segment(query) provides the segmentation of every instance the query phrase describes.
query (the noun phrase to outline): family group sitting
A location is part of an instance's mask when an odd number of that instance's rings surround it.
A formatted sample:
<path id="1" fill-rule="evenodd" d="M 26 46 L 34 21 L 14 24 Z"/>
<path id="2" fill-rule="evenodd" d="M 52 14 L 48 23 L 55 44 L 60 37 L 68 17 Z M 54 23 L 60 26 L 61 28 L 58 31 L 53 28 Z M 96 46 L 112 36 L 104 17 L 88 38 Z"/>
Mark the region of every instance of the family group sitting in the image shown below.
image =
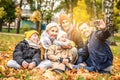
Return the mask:
<path id="1" fill-rule="evenodd" d="M 111 50 L 107 41 L 107 39 L 110 35 L 110 33 L 108 29 L 103 20 L 100 20 L 99 23 L 100 23 L 97 27 L 96 25 L 97 30 L 93 31 L 89 26 L 83 24 L 78 30 L 72 25 L 70 20 L 68 16 L 64 14 L 62 14 L 59 19 L 59 21 L 60 25 L 59 25 L 56 23 L 52 22 L 47 25 L 45 30 L 40 36 L 39 33 L 35 30 L 31 30 L 24 33 L 25 35 L 25 39 L 17 44 L 13 53 L 13 60 L 9 60 L 7 64 L 10 67 L 17 69 L 22 69 L 20 68 L 27 69 L 39 68 L 45 70 L 50 68 L 52 71 L 59 72 L 63 72 L 66 70 L 70 70 L 74 68 L 77 69 L 82 68 L 86 69 L 91 72 L 92 71 L 98 72 L 101 73 L 110 73 L 111 69 L 112 71 L 113 56 Z M 81 34 L 84 34 L 87 38 L 87 40 L 84 44 L 81 35 Z"/>

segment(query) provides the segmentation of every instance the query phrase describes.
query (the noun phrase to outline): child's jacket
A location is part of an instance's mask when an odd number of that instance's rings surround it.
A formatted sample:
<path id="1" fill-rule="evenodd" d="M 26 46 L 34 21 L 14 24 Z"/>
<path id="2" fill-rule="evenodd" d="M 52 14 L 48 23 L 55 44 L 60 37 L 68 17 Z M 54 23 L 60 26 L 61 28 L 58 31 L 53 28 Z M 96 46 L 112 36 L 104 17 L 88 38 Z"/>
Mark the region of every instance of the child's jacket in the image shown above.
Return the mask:
<path id="1" fill-rule="evenodd" d="M 22 41 L 16 46 L 14 51 L 13 54 L 13 58 L 16 62 L 17 60 L 17 63 L 21 65 L 24 60 L 29 63 L 34 62 L 36 63 L 36 67 L 40 62 L 40 52 L 41 54 L 40 49 L 36 49 L 29 46 L 28 42 L 25 40 Z"/>
<path id="2" fill-rule="evenodd" d="M 60 70 L 65 70 L 65 65 L 60 62 L 59 59 L 61 58 L 65 59 L 69 59 L 71 64 L 72 59 L 72 54 L 70 49 L 64 49 L 60 47 L 62 46 L 52 45 L 51 45 L 48 50 L 47 55 L 48 59 L 52 62 L 53 68 L 62 69 Z"/>

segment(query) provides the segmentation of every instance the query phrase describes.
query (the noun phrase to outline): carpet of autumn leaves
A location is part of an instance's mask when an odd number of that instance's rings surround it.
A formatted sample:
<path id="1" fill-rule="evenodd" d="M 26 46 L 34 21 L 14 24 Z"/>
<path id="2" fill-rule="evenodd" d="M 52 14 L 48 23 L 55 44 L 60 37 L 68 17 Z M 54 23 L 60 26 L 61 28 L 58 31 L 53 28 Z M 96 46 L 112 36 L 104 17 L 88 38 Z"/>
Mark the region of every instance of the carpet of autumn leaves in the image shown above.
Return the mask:
<path id="1" fill-rule="evenodd" d="M 116 37 L 115 36 L 117 46 L 111 46 L 112 51 L 114 56 L 113 67 L 113 69 L 110 76 L 110 74 L 101 74 L 94 72 L 88 72 L 87 70 L 81 69 L 77 70 L 73 69 L 74 70 L 66 71 L 65 73 L 57 74 L 56 73 L 49 70 L 48 70 L 44 73 L 40 72 L 42 71 L 38 69 L 28 70 L 16 70 L 12 68 L 8 68 L 7 65 L 7 61 L 12 59 L 12 53 L 16 44 L 24 38 L 24 36 L 20 35 L 14 35 L 4 34 L 0 33 L 0 80 L 120 80 L 120 34 L 115 35 Z"/>

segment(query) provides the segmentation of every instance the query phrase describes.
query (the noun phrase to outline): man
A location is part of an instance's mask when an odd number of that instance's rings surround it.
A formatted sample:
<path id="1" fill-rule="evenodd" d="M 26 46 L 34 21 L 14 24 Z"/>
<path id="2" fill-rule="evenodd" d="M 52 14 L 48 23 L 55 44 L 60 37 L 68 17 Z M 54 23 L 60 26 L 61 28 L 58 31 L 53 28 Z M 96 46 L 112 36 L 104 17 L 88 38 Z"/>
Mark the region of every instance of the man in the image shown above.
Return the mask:
<path id="1" fill-rule="evenodd" d="M 110 48 L 108 43 L 106 39 L 110 36 L 110 33 L 105 24 L 103 20 L 99 20 L 98 25 L 96 27 L 98 30 L 92 32 L 91 30 L 90 32 L 90 27 L 86 26 L 84 26 L 80 27 L 81 32 L 86 35 L 86 37 L 90 36 L 89 37 L 85 45 L 82 49 L 79 49 L 79 58 L 77 62 L 78 65 L 75 65 L 74 68 L 78 68 L 77 69 L 82 67 L 88 70 L 89 71 L 95 71 L 101 73 L 110 73 L 111 69 L 112 71 L 113 56 Z M 89 33 L 88 35 L 88 31 L 89 29 Z"/>

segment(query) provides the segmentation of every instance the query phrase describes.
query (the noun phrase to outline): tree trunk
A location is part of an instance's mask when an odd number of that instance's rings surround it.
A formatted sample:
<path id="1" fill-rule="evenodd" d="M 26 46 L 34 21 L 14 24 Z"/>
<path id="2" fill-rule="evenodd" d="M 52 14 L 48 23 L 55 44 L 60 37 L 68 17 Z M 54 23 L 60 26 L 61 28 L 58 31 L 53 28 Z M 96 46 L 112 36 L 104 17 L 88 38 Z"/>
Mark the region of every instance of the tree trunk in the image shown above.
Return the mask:
<path id="1" fill-rule="evenodd" d="M 94 0 L 93 3 L 94 13 L 95 17 L 94 17 L 96 21 L 97 17 L 97 11 L 96 0 Z"/>
<path id="2" fill-rule="evenodd" d="M 2 27 L 3 19 L 0 19 L 0 32 L 2 32 Z"/>
<path id="3" fill-rule="evenodd" d="M 20 23 L 21 21 L 22 20 L 18 19 L 17 28 L 17 32 L 15 33 L 19 34 L 20 30 Z"/>
<path id="4" fill-rule="evenodd" d="M 41 29 L 40 22 L 37 22 L 36 25 L 36 29 L 41 35 Z"/>
<path id="5" fill-rule="evenodd" d="M 105 10 L 106 8 L 105 12 L 106 10 L 105 14 L 106 12 L 106 25 L 110 31 L 111 33 L 111 37 L 109 39 L 110 44 L 112 45 L 116 45 L 114 38 L 114 30 L 113 21 L 114 23 L 113 18 L 114 15 L 113 10 L 114 4 L 114 0 L 106 0 L 106 4 L 105 2 L 106 5 Z"/>
<path id="6" fill-rule="evenodd" d="M 20 30 L 20 28 L 21 16 L 18 20 L 17 29 L 16 33 L 19 34 Z M 21 8 L 23 0 L 20 0 L 20 8 Z"/>
<path id="7" fill-rule="evenodd" d="M 10 22 L 8 25 L 8 32 L 10 32 Z"/>

